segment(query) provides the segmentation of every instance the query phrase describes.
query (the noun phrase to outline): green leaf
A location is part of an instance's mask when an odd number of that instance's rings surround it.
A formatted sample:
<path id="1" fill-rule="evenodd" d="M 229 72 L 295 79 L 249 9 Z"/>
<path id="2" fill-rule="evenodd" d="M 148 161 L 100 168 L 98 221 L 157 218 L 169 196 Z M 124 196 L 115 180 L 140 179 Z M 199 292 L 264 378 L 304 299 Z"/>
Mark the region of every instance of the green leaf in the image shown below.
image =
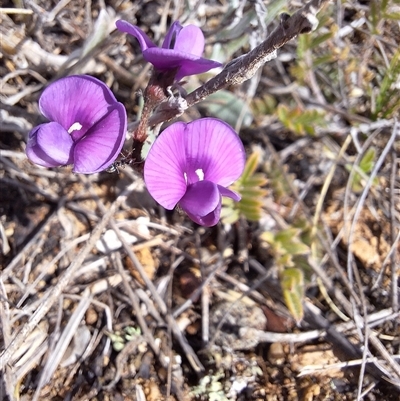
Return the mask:
<path id="1" fill-rule="evenodd" d="M 262 186 L 266 184 L 267 184 L 268 180 L 266 178 L 265 174 L 255 174 L 247 179 L 246 180 L 246 185 L 249 186 Z"/>
<path id="2" fill-rule="evenodd" d="M 221 211 L 221 218 L 225 224 L 234 224 L 239 218 L 240 217 L 240 213 L 238 209 L 234 209 L 231 207 L 223 207 Z"/>
<path id="3" fill-rule="evenodd" d="M 320 66 L 332 63 L 336 61 L 336 57 L 334 55 L 330 54 L 327 54 L 319 57 L 315 57 L 314 61 L 313 59 L 313 66 L 314 68 Z"/>
<path id="4" fill-rule="evenodd" d="M 374 162 L 376 157 L 376 152 L 375 148 L 371 147 L 367 149 L 367 150 L 361 160 L 359 166 L 355 168 L 351 185 L 353 192 L 358 193 L 362 191 L 364 187 L 364 182 L 368 179 L 368 175 L 372 170 L 374 166 Z M 350 172 L 354 168 L 350 163 L 345 165 L 346 170 Z M 378 184 L 378 178 L 376 177 L 373 182 L 374 186 Z"/>
<path id="5" fill-rule="evenodd" d="M 273 234 L 267 231 L 261 234 L 260 238 L 268 243 L 271 247 L 272 253 L 278 258 L 277 264 L 284 268 L 293 266 L 292 257 L 296 255 L 303 255 L 308 253 L 310 249 L 301 239 L 301 230 L 294 227 L 290 227 Z"/>
<path id="6" fill-rule="evenodd" d="M 266 115 L 272 115 L 276 109 L 277 103 L 276 99 L 271 95 L 267 94 L 263 94 L 259 97 L 255 97 L 253 98 L 250 106 L 256 119 L 259 117 L 262 119 L 264 119 Z"/>
<path id="7" fill-rule="evenodd" d="M 384 17 L 387 19 L 399 21 L 400 19 L 400 12 L 393 12 L 391 13 L 385 13 Z"/>
<path id="8" fill-rule="evenodd" d="M 254 188 L 246 188 L 248 187 L 241 189 L 240 194 L 241 192 L 242 198 L 242 199 L 249 198 L 258 198 L 262 197 L 266 194 L 266 190 L 261 189 L 253 187 Z M 257 203 L 262 204 L 262 202 L 261 201 L 257 201 Z"/>
<path id="9" fill-rule="evenodd" d="M 225 42 L 228 44 L 233 40 L 244 37 L 248 42 L 248 39 L 246 35 L 248 31 L 248 28 L 252 20 L 256 19 L 256 14 L 254 10 L 252 10 L 244 15 L 238 22 L 235 26 L 223 29 L 219 29 L 216 35 L 216 42 Z M 234 10 L 230 10 L 232 15 L 234 12 Z M 235 51 L 239 49 L 236 47 Z"/>
<path id="10" fill-rule="evenodd" d="M 296 255 L 305 254 L 309 252 L 309 247 L 305 244 L 304 243 L 291 240 L 292 241 L 288 240 L 288 241 L 282 243 L 283 246 L 288 253 L 292 255 Z"/>
<path id="11" fill-rule="evenodd" d="M 242 196 L 239 202 L 228 201 L 223 199 L 222 205 L 221 218 L 224 223 L 232 223 L 238 220 L 240 215 L 243 215 L 248 221 L 258 221 L 261 217 L 262 208 L 267 191 L 260 187 L 266 184 L 267 180 L 264 174 L 260 173 L 255 173 L 259 163 L 260 155 L 255 152 L 249 156 L 242 175 L 239 179 L 231 188 Z"/>
<path id="12" fill-rule="evenodd" d="M 242 176 L 240 177 L 240 181 L 243 182 L 247 182 L 255 172 L 257 168 L 258 167 L 260 154 L 256 152 L 254 152 L 248 157 Z"/>
<path id="13" fill-rule="evenodd" d="M 267 175 L 269 179 L 269 183 L 272 189 L 275 199 L 279 202 L 283 198 L 289 194 L 291 190 L 290 182 L 293 182 L 295 176 L 288 173 L 288 166 L 286 165 L 281 166 L 281 165 L 272 160 L 273 161 L 268 161 L 265 165 L 265 170 Z"/>
<path id="14" fill-rule="evenodd" d="M 365 173 L 370 173 L 368 172 L 372 171 L 376 154 L 375 148 L 371 147 L 365 152 L 365 154 L 363 157 L 360 162 L 360 166 L 361 170 Z"/>
<path id="15" fill-rule="evenodd" d="M 205 109 L 207 114 L 221 119 L 233 127 L 235 127 L 240 120 L 242 126 L 246 127 L 250 125 L 253 119 L 253 116 L 251 110 L 246 101 L 234 94 L 226 90 L 221 90 L 207 97 L 207 100 L 200 103 L 201 108 Z"/>
<path id="16" fill-rule="evenodd" d="M 253 214 L 257 213 L 259 209 L 257 206 L 257 205 L 250 204 L 245 204 L 241 202 L 238 206 L 237 208 L 240 212 L 246 216 L 246 215 L 250 213 Z"/>
<path id="17" fill-rule="evenodd" d="M 289 229 L 282 230 L 278 232 L 277 233 L 275 236 L 276 240 L 282 242 L 287 241 L 292 239 L 297 235 L 300 233 L 299 229 L 295 228 L 287 228 Z"/>
<path id="18" fill-rule="evenodd" d="M 373 110 L 373 115 L 374 119 L 383 118 L 391 118 L 400 108 L 400 100 L 398 94 L 399 90 L 396 84 L 398 78 L 400 74 L 400 48 L 394 54 L 390 62 L 389 67 L 385 70 L 376 100 L 375 110 Z"/>
<path id="19" fill-rule="evenodd" d="M 242 213 L 248 221 L 257 222 L 259 221 L 261 217 L 259 211 L 257 210 L 253 210 L 245 213 L 243 211 Z"/>
<path id="20" fill-rule="evenodd" d="M 304 315 L 303 303 L 304 297 L 304 290 L 305 286 L 304 281 L 304 275 L 301 269 L 295 268 L 289 268 L 284 270 L 281 274 L 281 285 L 285 302 L 285 303 L 293 317 L 295 318 L 298 323 L 301 321 Z"/>
<path id="21" fill-rule="evenodd" d="M 331 31 L 324 34 L 314 37 L 313 38 L 310 44 L 310 49 L 312 49 L 319 46 L 326 41 L 330 39 L 334 36 L 334 32 L 332 31 Z"/>
<path id="22" fill-rule="evenodd" d="M 261 239 L 271 244 L 276 241 L 273 233 L 268 231 L 267 232 L 263 232 L 260 236 Z"/>
<path id="23" fill-rule="evenodd" d="M 299 107 L 295 107 L 291 109 L 284 105 L 280 104 L 277 109 L 277 116 L 284 126 L 296 134 L 304 136 L 305 134 L 314 135 L 316 127 L 322 127 L 326 126 L 325 117 L 325 112 L 315 109 L 304 109 L 304 110 Z"/>

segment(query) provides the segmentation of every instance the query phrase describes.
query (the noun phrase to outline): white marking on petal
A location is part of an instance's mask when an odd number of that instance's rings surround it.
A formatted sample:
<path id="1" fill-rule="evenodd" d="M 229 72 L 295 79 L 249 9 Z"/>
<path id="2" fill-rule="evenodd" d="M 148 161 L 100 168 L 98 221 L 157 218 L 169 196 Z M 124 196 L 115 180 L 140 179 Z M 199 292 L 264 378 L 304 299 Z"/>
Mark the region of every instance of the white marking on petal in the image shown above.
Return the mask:
<path id="1" fill-rule="evenodd" d="M 204 179 L 204 173 L 202 169 L 197 169 L 195 172 L 199 179 L 199 181 L 203 181 Z"/>
<path id="2" fill-rule="evenodd" d="M 184 174 L 184 178 L 187 185 L 187 180 L 188 182 L 187 177 L 187 176 L 186 172 L 182 173 Z"/>
<path id="3" fill-rule="evenodd" d="M 75 124 L 74 122 L 68 130 L 69 135 L 70 134 L 74 131 L 79 131 L 82 127 L 82 126 L 79 122 L 75 122 Z"/>

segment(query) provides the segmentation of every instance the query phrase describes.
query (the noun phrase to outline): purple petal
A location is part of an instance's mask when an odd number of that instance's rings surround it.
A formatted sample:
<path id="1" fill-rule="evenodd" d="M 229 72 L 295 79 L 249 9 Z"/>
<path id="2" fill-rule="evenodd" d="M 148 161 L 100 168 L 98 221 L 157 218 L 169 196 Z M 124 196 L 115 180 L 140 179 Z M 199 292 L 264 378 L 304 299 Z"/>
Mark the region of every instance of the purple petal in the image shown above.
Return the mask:
<path id="1" fill-rule="evenodd" d="M 182 25 L 177 21 L 175 21 L 171 26 L 167 33 L 162 45 L 162 48 L 169 49 L 173 49 L 178 35 L 179 33 L 182 29 Z"/>
<path id="2" fill-rule="evenodd" d="M 151 48 L 143 52 L 143 57 L 154 66 L 157 70 L 164 71 L 180 67 L 175 80 L 179 80 L 185 76 L 198 74 L 206 72 L 213 68 L 221 66 L 219 62 L 202 58 L 195 55 L 180 52 L 176 50 L 172 50 L 159 48 Z"/>
<path id="3" fill-rule="evenodd" d="M 221 208 L 221 204 L 219 204 L 216 209 L 212 211 L 212 212 L 205 216 L 198 216 L 192 215 L 189 213 L 187 213 L 188 217 L 196 223 L 203 226 L 207 227 L 211 227 L 216 225 L 219 222 L 220 218 Z"/>
<path id="4" fill-rule="evenodd" d="M 123 146 L 126 134 L 127 122 L 126 110 L 122 104 L 118 103 L 111 107 L 109 113 L 102 119 L 95 124 L 92 128 L 88 130 L 84 138 L 77 142 L 74 151 L 74 172 L 86 174 L 95 173 L 104 170 L 112 164 L 118 156 Z"/>
<path id="5" fill-rule="evenodd" d="M 145 60 L 151 63 L 157 70 L 164 71 L 173 69 L 182 65 L 187 59 L 187 55 L 177 52 L 173 50 L 160 48 L 151 48 L 142 53 Z M 192 56 L 196 59 L 198 57 Z"/>
<path id="6" fill-rule="evenodd" d="M 196 183 L 188 186 L 187 190 L 185 194 L 179 202 L 182 209 L 194 215 L 203 216 L 207 215 L 215 209 L 221 200 L 221 196 L 217 185 L 209 181 L 199 181 Z"/>
<path id="7" fill-rule="evenodd" d="M 218 188 L 221 194 L 221 196 L 228 197 L 232 199 L 237 202 L 241 200 L 241 196 L 237 193 L 236 192 L 222 186 L 218 185 Z"/>
<path id="8" fill-rule="evenodd" d="M 204 174 L 204 180 L 211 181 L 221 186 L 226 187 L 230 185 L 239 178 L 243 171 L 245 163 L 245 151 L 242 143 L 239 137 L 236 133 L 229 125 L 222 121 L 214 118 L 203 118 L 187 124 L 187 159 L 192 161 L 190 168 L 195 170 L 202 169 Z"/>
<path id="9" fill-rule="evenodd" d="M 174 50 L 194 55 L 201 57 L 204 51 L 204 36 L 200 28 L 194 25 L 188 25 L 180 30 L 179 34 L 177 35 L 176 40 L 174 47 Z"/>
<path id="10" fill-rule="evenodd" d="M 181 66 L 187 62 L 191 62 L 194 66 L 196 63 L 205 64 L 204 62 L 213 63 L 217 63 L 209 60 L 203 59 L 197 56 L 175 50 L 160 48 L 150 48 L 143 53 L 144 58 L 153 65 L 156 69 L 161 70 L 169 70 Z"/>
<path id="11" fill-rule="evenodd" d="M 57 122 L 61 125 L 68 131 L 74 123 L 78 123 L 82 126 L 79 132 L 74 130 L 74 140 L 78 139 L 75 135 L 82 137 L 88 129 L 106 114 L 109 106 L 116 103 L 117 101 L 110 89 L 102 82 L 96 78 L 85 75 L 79 76 L 71 76 L 63 78 L 54 82 L 45 89 L 42 94 L 39 101 L 39 106 L 41 111 L 49 120 Z"/>
<path id="12" fill-rule="evenodd" d="M 186 160 L 185 153 L 185 140 L 184 142 L 186 124 L 179 122 L 173 124 L 164 130 L 154 143 L 151 148 L 146 159 L 144 167 L 144 178 L 147 188 L 154 199 L 165 208 L 170 210 L 173 209 L 185 193 L 187 188 L 186 181 L 184 176 Z"/>
<path id="13" fill-rule="evenodd" d="M 186 193 L 179 203 L 182 208 L 192 220 L 201 225 L 210 226 L 215 225 L 219 219 L 221 207 L 221 195 L 217 185 L 209 181 L 200 181 L 189 186 Z"/>
<path id="14" fill-rule="evenodd" d="M 156 46 L 147 35 L 146 33 L 139 28 L 133 25 L 126 21 L 122 20 L 118 20 L 117 22 L 116 20 L 116 26 L 119 31 L 126 33 L 133 36 L 138 40 L 140 47 L 142 51 L 143 52 L 149 48 L 156 47 Z"/>
<path id="15" fill-rule="evenodd" d="M 59 124 L 55 122 L 50 122 L 35 127 L 29 134 L 26 150 L 27 157 L 34 163 L 46 167 L 55 167 L 72 163 L 71 153 L 72 153 L 73 142 L 71 137 L 65 129 Z"/>
<path id="16" fill-rule="evenodd" d="M 181 67 L 176 75 L 176 81 L 180 80 L 186 76 L 195 75 L 204 73 L 214 68 L 220 67 L 222 64 L 216 61 L 210 60 L 203 58 L 199 58 L 198 60 L 192 60 L 186 59 L 184 63 L 182 63 Z"/>

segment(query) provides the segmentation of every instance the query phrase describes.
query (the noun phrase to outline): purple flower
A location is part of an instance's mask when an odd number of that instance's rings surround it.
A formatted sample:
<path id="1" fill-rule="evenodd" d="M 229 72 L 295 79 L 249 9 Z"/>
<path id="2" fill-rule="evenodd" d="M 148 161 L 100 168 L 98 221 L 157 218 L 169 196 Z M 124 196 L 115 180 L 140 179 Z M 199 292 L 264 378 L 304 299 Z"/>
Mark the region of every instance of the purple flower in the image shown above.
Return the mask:
<path id="1" fill-rule="evenodd" d="M 178 21 L 174 22 L 167 33 L 161 48 L 157 47 L 141 29 L 123 20 L 116 21 L 117 29 L 135 37 L 139 42 L 145 60 L 149 62 L 159 71 L 165 71 L 177 69 L 176 80 L 178 81 L 186 76 L 198 74 L 205 72 L 213 68 L 221 66 L 219 62 L 205 59 L 201 57 L 204 50 L 204 37 L 202 31 L 196 25 L 189 25 L 183 28 Z"/>
<path id="2" fill-rule="evenodd" d="M 227 124 L 220 120 L 213 118 L 203 118 L 189 123 L 177 122 L 166 128 L 152 146 L 145 162 L 144 171 L 144 177 L 146 185 L 153 198 L 165 208 L 171 210 L 178 203 L 193 221 L 204 226 L 213 226 L 219 221 L 221 208 L 221 196 L 227 196 L 239 202 L 241 196 L 226 188 L 241 176 L 245 163 L 245 151 L 242 143 L 235 131 Z"/>
<path id="3" fill-rule="evenodd" d="M 32 162 L 45 167 L 55 167 L 73 164 L 73 172 L 88 174 L 104 170 L 112 164 L 120 153 L 126 136 L 127 120 L 126 111 L 123 105 L 117 101 L 110 89 L 102 81 L 90 76 L 82 75 L 80 76 L 69 76 L 56 81 L 47 87 L 43 92 L 39 100 L 39 107 L 41 112 L 50 122 L 42 124 L 32 129 L 29 135 L 26 150 L 26 154 Z"/>

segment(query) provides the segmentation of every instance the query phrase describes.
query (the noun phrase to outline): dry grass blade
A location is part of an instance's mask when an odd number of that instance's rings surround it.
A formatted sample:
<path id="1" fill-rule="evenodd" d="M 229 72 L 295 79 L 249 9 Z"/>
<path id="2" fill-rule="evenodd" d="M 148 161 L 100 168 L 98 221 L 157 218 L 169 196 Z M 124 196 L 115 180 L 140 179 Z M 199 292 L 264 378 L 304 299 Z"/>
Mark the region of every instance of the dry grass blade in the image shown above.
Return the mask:
<path id="1" fill-rule="evenodd" d="M 79 325 L 91 302 L 91 295 L 88 289 L 82 294 L 82 298 L 73 314 L 70 318 L 60 337 L 57 341 L 55 347 L 51 349 L 48 355 L 46 363 L 41 371 L 41 375 L 33 400 L 38 400 L 43 386 L 50 382 L 64 355 L 66 350 L 77 330 Z"/>
<path id="2" fill-rule="evenodd" d="M 129 186 L 128 186 L 112 205 L 100 222 L 93 231 L 88 242 L 76 257 L 75 259 L 59 280 L 57 284 L 48 291 L 43 298 L 40 305 L 33 315 L 30 318 L 28 322 L 21 330 L 11 341 L 7 348 L 0 354 L 0 368 L 2 371 L 11 358 L 16 349 L 18 349 L 28 336 L 39 323 L 57 300 L 81 265 L 83 261 L 92 249 L 99 238 L 103 230 L 115 212 L 120 203 L 122 203 L 129 194 L 137 185 L 133 183 Z"/>
<path id="3" fill-rule="evenodd" d="M 400 128 L 397 120 L 395 121 L 392 132 L 387 144 L 383 150 L 372 171 L 361 195 L 358 200 L 356 208 L 349 231 L 348 238 L 348 242 L 351 246 L 353 242 L 353 238 L 356 224 L 358 220 L 365 201 L 373 182 L 387 155 L 390 151 L 396 138 L 400 133 Z M 365 328 L 364 336 L 364 346 L 363 359 L 364 363 L 362 364 L 359 379 L 359 384 L 357 400 L 361 398 L 362 386 L 364 378 L 364 371 L 368 354 L 368 340 L 382 353 L 384 353 L 385 360 L 389 363 L 397 376 L 397 379 L 391 379 L 395 382 L 400 379 L 400 366 L 386 351 L 382 344 Z M 366 310 L 366 305 L 362 287 L 359 277 L 359 273 L 356 269 L 353 255 L 349 245 L 347 256 L 347 272 L 350 282 L 353 283 L 354 275 L 356 276 L 359 289 L 363 303 L 363 310 L 361 314 L 365 320 L 367 315 Z M 355 318 L 359 316 L 359 312 L 355 310 L 354 311 Z"/>

